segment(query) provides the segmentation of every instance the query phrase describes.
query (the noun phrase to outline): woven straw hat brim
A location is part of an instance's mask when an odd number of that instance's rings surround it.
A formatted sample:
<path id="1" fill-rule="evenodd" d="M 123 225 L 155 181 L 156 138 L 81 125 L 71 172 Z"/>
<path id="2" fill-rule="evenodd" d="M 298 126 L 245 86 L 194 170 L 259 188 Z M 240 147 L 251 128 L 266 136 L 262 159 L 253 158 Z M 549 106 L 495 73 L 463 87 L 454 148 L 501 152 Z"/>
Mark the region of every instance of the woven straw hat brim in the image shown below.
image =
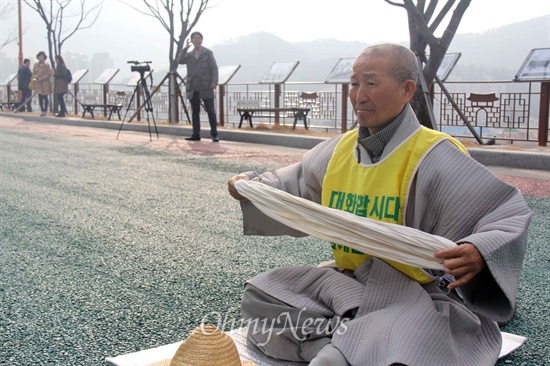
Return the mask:
<path id="1" fill-rule="evenodd" d="M 206 324 L 196 328 L 180 346 L 171 360 L 162 360 L 149 366 L 163 366 L 167 365 L 174 366 L 250 366 L 256 365 L 253 362 L 245 360 L 241 361 L 235 344 L 230 336 L 223 332 L 215 326 L 210 324 Z"/>
<path id="2" fill-rule="evenodd" d="M 160 361 L 149 364 L 148 366 L 169 366 L 172 359 L 167 359 Z M 241 359 L 241 365 L 244 366 L 257 366 L 256 363 L 252 362 L 253 361 L 245 360 Z"/>

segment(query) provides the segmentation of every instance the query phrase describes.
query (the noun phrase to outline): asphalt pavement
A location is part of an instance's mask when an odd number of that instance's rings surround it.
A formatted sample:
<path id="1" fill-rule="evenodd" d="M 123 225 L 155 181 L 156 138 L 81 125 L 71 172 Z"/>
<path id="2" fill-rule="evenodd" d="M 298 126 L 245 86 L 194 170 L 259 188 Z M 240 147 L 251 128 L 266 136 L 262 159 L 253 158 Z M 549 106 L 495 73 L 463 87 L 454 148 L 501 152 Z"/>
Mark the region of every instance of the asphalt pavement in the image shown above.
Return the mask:
<path id="1" fill-rule="evenodd" d="M 239 304 L 244 281 L 262 271 L 282 265 L 314 265 L 331 257 L 329 244 L 315 238 L 259 237 L 242 235 L 242 217 L 238 203 L 227 195 L 226 180 L 239 172 L 251 170 L 265 171 L 296 161 L 304 150 L 226 141 L 218 144 L 208 141 L 188 142 L 174 134 L 149 143 L 148 134 L 125 130 L 120 140 L 115 139 L 116 131 L 38 122 L 16 121 L 0 118 L 0 340 L 0 365 L 104 365 L 104 358 L 183 340 L 200 322 L 208 320 L 219 324 L 226 330 L 240 326 Z M 529 246 L 520 282 L 516 315 L 502 330 L 529 337 L 524 346 L 497 364 L 502 365 L 550 365 L 549 323 L 550 233 L 547 227 L 550 211 L 545 172 L 535 172 L 533 176 L 517 175 L 527 186 L 534 180 L 542 182 L 542 191 L 536 190 L 525 197 L 534 214 L 529 231 Z"/>

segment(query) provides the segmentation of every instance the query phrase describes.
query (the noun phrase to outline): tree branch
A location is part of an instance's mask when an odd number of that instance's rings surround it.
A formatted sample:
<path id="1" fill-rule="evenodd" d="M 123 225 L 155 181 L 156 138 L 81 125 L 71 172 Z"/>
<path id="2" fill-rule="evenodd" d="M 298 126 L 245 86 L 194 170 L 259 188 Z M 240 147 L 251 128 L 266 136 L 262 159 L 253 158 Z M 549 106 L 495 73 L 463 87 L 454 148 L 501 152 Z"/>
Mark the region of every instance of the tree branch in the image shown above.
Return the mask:
<path id="1" fill-rule="evenodd" d="M 430 24 L 429 28 L 433 33 L 437 29 L 442 21 L 448 13 L 453 6 L 455 2 L 455 0 L 448 0 L 441 11 L 440 11 L 438 15 L 431 25 Z"/>
<path id="2" fill-rule="evenodd" d="M 412 0 L 404 0 L 404 4 L 409 16 L 413 19 L 417 26 L 417 28 L 423 38 L 430 47 L 438 45 L 438 40 L 433 34 L 428 27 L 423 15 L 416 7 Z"/>
<path id="3" fill-rule="evenodd" d="M 430 2 L 427 9 L 424 13 L 424 18 L 427 24 L 429 22 L 433 15 L 436 9 L 438 4 L 438 0 L 430 0 Z"/>
<path id="4" fill-rule="evenodd" d="M 393 1 L 389 0 L 383 0 L 387 3 L 394 6 L 405 8 L 405 5 L 401 3 L 397 3 Z"/>

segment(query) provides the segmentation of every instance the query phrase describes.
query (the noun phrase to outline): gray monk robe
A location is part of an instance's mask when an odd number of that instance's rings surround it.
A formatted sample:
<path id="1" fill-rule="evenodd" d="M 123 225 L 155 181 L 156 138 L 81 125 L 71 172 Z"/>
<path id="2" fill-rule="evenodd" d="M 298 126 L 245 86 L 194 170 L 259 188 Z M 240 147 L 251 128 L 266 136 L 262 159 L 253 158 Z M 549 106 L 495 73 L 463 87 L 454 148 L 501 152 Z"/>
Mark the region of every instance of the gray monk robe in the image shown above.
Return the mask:
<path id="1" fill-rule="evenodd" d="M 294 361 L 310 361 L 323 346 L 330 342 L 341 352 L 351 365 L 389 365 L 393 363 L 412 365 L 490 365 L 496 363 L 501 345 L 501 338 L 496 321 L 508 321 L 514 313 L 517 286 L 526 246 L 526 233 L 531 213 L 518 189 L 502 182 L 484 167 L 459 150 L 454 144 L 446 140 L 434 146 L 422 161 L 412 181 L 403 220 L 405 225 L 461 243 L 472 242 L 486 260 L 486 267 L 457 293 L 438 286 L 438 280 L 422 285 L 377 258 L 370 258 L 354 271 L 339 272 L 333 268 L 283 267 L 263 273 L 248 281 L 242 303 L 243 318 L 251 320 L 258 318 L 273 321 L 277 329 L 268 335 L 249 329 L 249 339 L 269 356 Z M 320 203 L 323 178 L 333 151 L 341 135 L 319 145 L 305 154 L 302 162 L 268 173 L 248 172 L 249 177 L 261 177 L 262 182 L 301 197 Z M 248 201 L 242 204 L 245 234 L 298 236 L 302 234 L 263 215 Z M 419 128 L 419 123 L 408 105 L 404 112 L 404 118 L 384 149 L 380 162 Z M 309 334 L 306 340 L 296 340 L 293 335 L 311 333 L 303 322 L 305 317 L 325 319 L 331 334 Z M 361 155 L 361 164 L 372 164 L 367 151 L 358 143 L 356 156 Z M 287 329 L 275 321 L 280 313 L 292 314 L 287 320 Z M 302 327 L 302 333 L 288 329 L 289 321 Z M 444 272 L 428 271 L 435 277 L 442 276 Z M 335 320 L 343 317 L 351 319 L 342 324 Z"/>

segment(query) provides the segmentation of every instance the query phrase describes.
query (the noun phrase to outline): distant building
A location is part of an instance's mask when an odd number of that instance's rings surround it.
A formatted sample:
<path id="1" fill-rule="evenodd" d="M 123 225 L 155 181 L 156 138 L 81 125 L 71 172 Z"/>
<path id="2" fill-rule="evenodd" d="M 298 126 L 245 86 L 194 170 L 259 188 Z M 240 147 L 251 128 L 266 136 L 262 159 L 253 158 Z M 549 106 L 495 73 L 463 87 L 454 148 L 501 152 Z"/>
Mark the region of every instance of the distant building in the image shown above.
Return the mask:
<path id="1" fill-rule="evenodd" d="M 91 68 L 90 73 L 92 82 L 105 70 L 110 68 L 114 68 L 114 62 L 109 53 L 107 52 L 102 52 L 100 53 L 94 53 L 92 57 L 91 64 Z"/>
<path id="2" fill-rule="evenodd" d="M 0 55 L 0 83 L 3 85 L 7 78 L 11 75 L 17 73 L 19 67 L 18 62 L 18 58 L 11 57 L 7 57 L 5 53 L 1 52 Z"/>
<path id="3" fill-rule="evenodd" d="M 78 70 L 85 69 L 90 70 L 91 63 L 88 55 L 81 53 L 76 53 L 68 51 L 69 52 L 64 52 L 63 56 L 67 66 L 73 73 Z M 89 71 L 86 76 L 80 81 L 84 83 L 89 83 L 93 81 Z"/>

